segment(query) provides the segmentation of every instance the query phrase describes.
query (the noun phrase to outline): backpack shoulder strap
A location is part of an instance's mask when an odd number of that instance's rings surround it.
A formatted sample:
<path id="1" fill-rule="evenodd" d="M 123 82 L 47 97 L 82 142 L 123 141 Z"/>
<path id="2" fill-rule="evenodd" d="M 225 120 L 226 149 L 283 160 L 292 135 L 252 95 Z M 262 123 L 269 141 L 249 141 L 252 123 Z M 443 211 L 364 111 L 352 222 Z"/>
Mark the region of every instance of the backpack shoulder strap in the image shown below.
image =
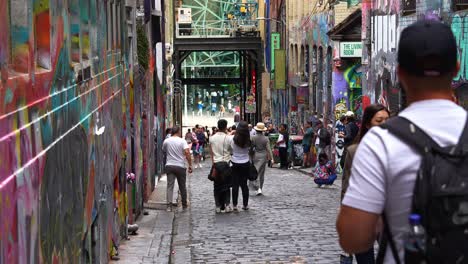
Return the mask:
<path id="1" fill-rule="evenodd" d="M 458 153 L 467 154 L 468 154 L 468 113 L 467 115 L 467 119 L 466 119 L 464 128 L 462 133 L 459 139 L 459 141 L 457 145 L 457 149 Z"/>
<path id="2" fill-rule="evenodd" d="M 403 141 L 407 144 L 416 148 L 420 153 L 428 152 L 432 149 L 442 152 L 444 151 L 441 148 L 430 136 L 409 120 L 405 118 L 400 116 L 395 117 L 391 118 L 386 122 L 379 127 L 386 129 L 393 134 Z"/>

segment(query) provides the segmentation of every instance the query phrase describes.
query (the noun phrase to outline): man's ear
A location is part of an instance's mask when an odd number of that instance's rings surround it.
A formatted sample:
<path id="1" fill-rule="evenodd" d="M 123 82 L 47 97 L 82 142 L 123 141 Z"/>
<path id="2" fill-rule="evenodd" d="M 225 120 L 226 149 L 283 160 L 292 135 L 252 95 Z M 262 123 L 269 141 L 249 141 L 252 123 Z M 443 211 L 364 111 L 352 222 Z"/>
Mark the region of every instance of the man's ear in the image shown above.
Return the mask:
<path id="1" fill-rule="evenodd" d="M 406 83 L 408 76 L 407 72 L 398 65 L 397 68 L 397 73 L 398 79 L 403 89 L 406 89 Z"/>

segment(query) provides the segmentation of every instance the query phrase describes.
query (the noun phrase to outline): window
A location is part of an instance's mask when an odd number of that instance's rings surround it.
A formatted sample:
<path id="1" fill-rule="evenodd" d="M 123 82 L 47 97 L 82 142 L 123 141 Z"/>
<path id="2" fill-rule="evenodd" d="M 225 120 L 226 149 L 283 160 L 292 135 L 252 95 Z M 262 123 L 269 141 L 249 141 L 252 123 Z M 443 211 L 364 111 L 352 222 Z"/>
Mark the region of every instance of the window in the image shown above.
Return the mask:
<path id="1" fill-rule="evenodd" d="M 116 47 L 117 42 L 116 29 L 116 5 L 115 1 L 111 1 L 111 15 L 112 21 L 111 25 L 112 43 L 112 48 L 115 49 Z"/>
<path id="2" fill-rule="evenodd" d="M 112 26 L 111 5 L 111 1 L 109 0 L 106 3 L 106 7 L 105 11 L 106 15 L 107 36 L 106 40 L 107 44 L 107 50 L 111 50 L 112 48 Z"/>
<path id="3" fill-rule="evenodd" d="M 79 0 L 72 0 L 68 3 L 70 3 L 70 8 L 69 6 L 71 21 L 70 25 L 71 41 L 71 54 L 72 62 L 80 62 L 80 18 L 79 13 L 80 5 Z"/>
<path id="4" fill-rule="evenodd" d="M 11 68 L 15 71 L 24 73 L 28 72 L 29 58 L 29 50 L 27 47 L 29 46 L 28 7 L 29 1 L 23 0 L 11 0 L 9 5 L 10 9 L 9 11 L 10 17 L 10 60 Z"/>
<path id="5" fill-rule="evenodd" d="M 403 15 L 407 15 L 412 14 L 416 12 L 416 0 L 403 0 L 402 5 L 403 3 Z"/>
<path id="6" fill-rule="evenodd" d="M 468 9 L 468 0 L 453 0 L 453 10 L 456 11 Z"/>
<path id="7" fill-rule="evenodd" d="M 310 52 L 308 44 L 305 49 L 305 71 L 306 77 L 309 77 L 310 75 Z"/>
<path id="8" fill-rule="evenodd" d="M 50 29 L 51 27 L 50 22 L 50 18 L 49 5 L 44 1 L 40 1 L 36 8 L 34 20 L 35 55 L 36 62 L 36 66 L 42 68 L 47 69 L 51 69 L 50 38 Z"/>
<path id="9" fill-rule="evenodd" d="M 81 1 L 81 9 L 80 16 L 81 20 L 82 48 L 82 58 L 86 60 L 90 58 L 90 34 L 89 30 L 90 12 L 90 4 L 89 0 L 84 0 L 86 1 Z"/>
<path id="10" fill-rule="evenodd" d="M 116 6 L 116 35 L 117 43 L 116 47 L 121 50 L 122 50 L 121 43 L 121 31 L 122 27 L 121 10 L 121 3 L 123 2 L 118 2 Z"/>

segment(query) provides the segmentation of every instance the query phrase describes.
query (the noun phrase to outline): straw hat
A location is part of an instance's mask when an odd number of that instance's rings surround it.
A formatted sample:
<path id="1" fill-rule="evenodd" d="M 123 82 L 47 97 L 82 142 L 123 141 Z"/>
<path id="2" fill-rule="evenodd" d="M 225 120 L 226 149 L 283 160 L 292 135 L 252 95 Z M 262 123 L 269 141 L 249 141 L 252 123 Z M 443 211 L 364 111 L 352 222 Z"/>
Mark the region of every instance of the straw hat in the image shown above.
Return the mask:
<path id="1" fill-rule="evenodd" d="M 267 129 L 265 126 L 265 124 L 261 122 L 260 122 L 253 128 L 257 131 L 266 131 Z"/>

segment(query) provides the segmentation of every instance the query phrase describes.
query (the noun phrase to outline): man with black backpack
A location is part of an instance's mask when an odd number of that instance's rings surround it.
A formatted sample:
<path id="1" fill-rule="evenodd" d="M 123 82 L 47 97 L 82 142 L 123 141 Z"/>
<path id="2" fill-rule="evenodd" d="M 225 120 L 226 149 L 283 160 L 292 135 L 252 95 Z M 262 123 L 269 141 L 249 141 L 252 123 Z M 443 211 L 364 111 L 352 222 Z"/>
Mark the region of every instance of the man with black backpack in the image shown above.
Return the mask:
<path id="1" fill-rule="evenodd" d="M 349 253 L 357 253 L 367 250 L 376 240 L 376 229 L 379 218 L 383 219 L 383 234 L 377 263 L 468 263 L 468 141 L 467 114 L 465 110 L 453 102 L 452 80 L 457 74 L 459 70 L 456 41 L 450 27 L 438 21 L 422 20 L 409 26 L 402 31 L 398 49 L 398 78 L 406 92 L 408 107 L 383 125 L 371 129 L 362 140 L 354 157 L 349 186 L 344 198 L 337 222 L 337 228 L 342 248 Z"/>

